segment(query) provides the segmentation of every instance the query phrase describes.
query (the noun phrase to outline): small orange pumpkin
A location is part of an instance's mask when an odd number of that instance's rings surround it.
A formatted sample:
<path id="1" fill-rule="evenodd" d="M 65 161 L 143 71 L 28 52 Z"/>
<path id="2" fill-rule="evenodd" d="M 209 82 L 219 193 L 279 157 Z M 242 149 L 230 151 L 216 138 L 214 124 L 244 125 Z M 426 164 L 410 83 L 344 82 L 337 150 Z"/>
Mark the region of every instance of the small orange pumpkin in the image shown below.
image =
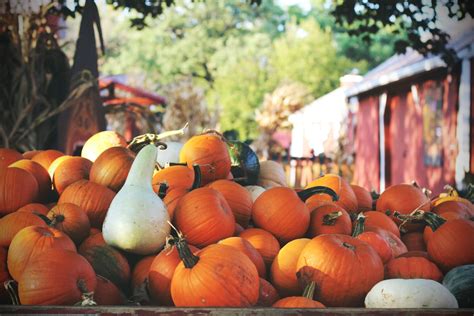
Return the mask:
<path id="1" fill-rule="evenodd" d="M 118 192 L 124 184 L 135 157 L 135 153 L 128 149 L 123 147 L 111 147 L 101 153 L 91 166 L 89 177 L 91 181 L 105 186 L 114 191 Z"/>
<path id="2" fill-rule="evenodd" d="M 43 202 L 47 201 L 51 196 L 51 180 L 47 171 L 47 170 L 42 167 L 39 163 L 26 159 L 22 159 L 15 162 L 8 167 L 13 167 L 25 170 L 32 174 L 35 178 L 38 184 L 38 200 Z"/>
<path id="3" fill-rule="evenodd" d="M 395 258 L 388 262 L 385 267 L 385 279 L 391 279 L 395 278 L 400 279 L 430 279 L 439 282 L 443 279 L 443 274 L 440 270 L 434 263 L 427 259 L 423 257 L 398 257 L 400 258 Z"/>
<path id="4" fill-rule="evenodd" d="M 38 182 L 32 174 L 25 170 L 17 168 L 2 168 L 0 171 L 0 217 L 13 212 L 27 204 L 37 201 L 39 192 Z"/>
<path id="5" fill-rule="evenodd" d="M 262 256 L 267 267 L 271 267 L 270 266 L 273 260 L 278 253 L 280 249 L 280 245 L 277 239 L 269 232 L 265 230 L 258 228 L 247 228 L 239 234 L 239 237 L 246 239 Z"/>
<path id="6" fill-rule="evenodd" d="M 316 208 L 311 212 L 309 228 L 308 227 L 307 236 L 310 238 L 323 234 L 341 234 L 350 235 L 352 230 L 352 224 L 350 216 L 346 211 L 339 206 L 333 203 L 330 203 Z"/>
<path id="7" fill-rule="evenodd" d="M 98 158 L 100 154 L 109 148 L 114 147 L 127 147 L 127 143 L 125 138 L 117 132 L 113 131 L 101 131 L 91 136 L 85 143 L 83 147 L 81 152 L 81 156 L 93 162 Z"/>
<path id="8" fill-rule="evenodd" d="M 337 175 L 331 174 L 327 174 L 313 181 L 305 187 L 308 188 L 319 186 L 327 187 L 331 189 L 339 196 L 339 200 L 335 203 L 340 206 L 345 210 L 350 213 L 357 212 L 358 207 L 358 203 L 357 198 L 349 183 L 344 179 Z M 315 194 L 305 201 L 310 204 L 312 200 L 332 201 L 331 197 L 326 194 Z"/>
<path id="9" fill-rule="evenodd" d="M 38 216 L 32 213 L 26 212 L 15 212 L 10 214 L 9 214 L 0 219 L 0 247 L 8 248 L 12 240 L 17 233 L 24 228 L 30 226 L 34 225 L 46 227 L 46 223 Z"/>
<path id="10" fill-rule="evenodd" d="M 50 150 L 45 150 L 35 155 L 34 156 L 31 160 L 36 162 L 40 164 L 45 170 L 49 170 L 49 168 L 53 161 L 62 156 L 65 154 L 57 150 L 48 149 Z"/>
<path id="11" fill-rule="evenodd" d="M 74 204 L 70 203 L 63 203 L 55 206 L 48 212 L 47 216 L 51 221 L 50 226 L 55 228 L 65 233 L 74 241 L 76 245 L 79 245 L 83 240 L 89 236 L 90 232 L 90 222 L 88 217 L 86 213 L 78 206 Z"/>
<path id="12" fill-rule="evenodd" d="M 250 260 L 254 263 L 261 278 L 266 278 L 266 267 L 262 257 L 260 253 L 253 247 L 251 243 L 241 237 L 229 237 L 218 242 L 218 244 L 222 244 L 227 245 L 233 247 L 242 252 L 249 257 Z"/>
<path id="13" fill-rule="evenodd" d="M 368 190 L 360 186 L 353 184 L 350 185 L 356 197 L 358 206 L 357 208 L 358 212 L 360 212 L 369 211 L 373 209 L 372 207 L 373 201 L 371 194 Z"/>

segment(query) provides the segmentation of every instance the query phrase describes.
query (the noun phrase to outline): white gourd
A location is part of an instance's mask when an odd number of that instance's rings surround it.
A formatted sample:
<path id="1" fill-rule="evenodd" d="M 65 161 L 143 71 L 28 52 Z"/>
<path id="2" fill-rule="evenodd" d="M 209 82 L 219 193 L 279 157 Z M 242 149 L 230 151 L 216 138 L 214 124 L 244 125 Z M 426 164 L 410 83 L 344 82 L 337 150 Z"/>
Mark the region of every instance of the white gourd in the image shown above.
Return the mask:
<path id="1" fill-rule="evenodd" d="M 452 293 L 445 287 L 441 284 L 435 281 L 426 279 L 390 279 L 379 282 L 370 290 L 365 299 L 365 306 L 368 308 L 458 308 L 458 304 L 456 299 Z"/>
<path id="2" fill-rule="evenodd" d="M 146 255 L 157 253 L 163 246 L 170 231 L 169 220 L 169 216 L 165 205 L 152 188 L 152 179 L 157 153 L 157 148 L 153 145 L 147 145 L 138 153 L 133 163 L 125 183 L 121 190 L 117 193 L 110 206 L 105 219 L 102 230 L 105 241 L 110 245 L 131 253 Z"/>
<path id="3" fill-rule="evenodd" d="M 250 185 L 248 186 L 244 186 L 251 195 L 253 203 L 264 191 L 265 193 L 265 188 L 264 188 L 260 186 L 254 185 Z"/>
<path id="4" fill-rule="evenodd" d="M 159 166 L 165 167 L 167 163 L 179 163 L 179 154 L 183 145 L 183 144 L 179 142 L 170 141 L 165 143 L 167 146 L 167 148 L 163 150 L 160 150 L 158 155 L 157 158 L 157 162 L 161 165 Z"/>

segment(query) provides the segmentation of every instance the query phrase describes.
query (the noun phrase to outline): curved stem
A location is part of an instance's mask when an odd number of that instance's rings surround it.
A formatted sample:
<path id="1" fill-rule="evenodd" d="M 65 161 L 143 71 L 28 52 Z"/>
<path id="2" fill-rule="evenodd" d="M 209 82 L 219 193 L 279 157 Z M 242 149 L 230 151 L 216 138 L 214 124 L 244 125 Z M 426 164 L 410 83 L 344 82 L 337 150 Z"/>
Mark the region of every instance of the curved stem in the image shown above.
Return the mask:
<path id="1" fill-rule="evenodd" d="M 362 212 L 357 216 L 356 221 L 356 223 L 353 230 L 352 237 L 356 237 L 364 232 L 365 228 L 364 229 L 365 221 L 365 216 Z"/>
<path id="2" fill-rule="evenodd" d="M 200 166 L 196 164 L 193 165 L 194 175 L 194 180 L 190 190 L 191 191 L 200 187 L 201 185 L 202 176 Z"/>
<path id="3" fill-rule="evenodd" d="M 85 281 L 82 279 L 77 280 L 77 285 L 82 294 L 81 299 L 82 300 L 74 305 L 85 306 L 94 306 L 98 304 L 93 300 L 93 298 L 94 292 L 90 292 L 87 288 Z"/>
<path id="4" fill-rule="evenodd" d="M 167 191 L 169 187 L 167 183 L 165 182 L 161 183 L 160 183 L 158 191 L 158 195 L 162 200 L 166 195 Z"/>
<path id="5" fill-rule="evenodd" d="M 14 280 L 8 280 L 4 282 L 4 287 L 10 297 L 13 306 L 14 305 L 21 305 L 19 300 L 18 289 L 18 283 Z"/>
<path id="6" fill-rule="evenodd" d="M 33 214 L 37 216 L 43 220 L 47 225 L 47 226 L 52 227 L 54 227 L 55 223 L 53 225 L 53 221 L 51 219 L 44 215 L 35 211 L 33 211 Z"/>
<path id="7" fill-rule="evenodd" d="M 322 193 L 330 195 L 332 197 L 333 201 L 337 201 L 339 198 L 335 191 L 328 187 L 320 186 L 316 186 L 301 191 L 297 193 L 300 199 L 304 202 L 310 197 L 315 194 L 320 194 Z"/>
<path id="8" fill-rule="evenodd" d="M 133 151 L 138 152 L 145 145 L 154 143 L 152 144 L 158 145 L 159 141 L 165 138 L 177 135 L 184 135 L 185 131 L 188 126 L 187 122 L 184 127 L 180 129 L 171 131 L 167 131 L 159 134 L 155 134 L 149 133 L 141 135 L 134 137 L 127 147 Z M 138 148 L 138 151 L 133 150 Z"/>
<path id="9" fill-rule="evenodd" d="M 408 215 L 404 215 L 394 211 L 394 217 L 395 217 L 402 221 L 402 225 L 407 222 L 414 223 L 426 223 L 434 232 L 442 225 L 447 221 L 443 218 L 435 213 L 422 211 L 423 210 L 417 210 Z"/>
<path id="10" fill-rule="evenodd" d="M 323 218 L 323 225 L 330 226 L 334 226 L 338 218 L 342 216 L 342 211 L 335 211 L 325 215 Z"/>
<path id="11" fill-rule="evenodd" d="M 199 261 L 199 257 L 194 255 L 188 245 L 182 233 L 173 225 L 168 221 L 168 222 L 172 229 L 170 238 L 172 242 L 176 247 L 180 258 L 183 262 L 184 266 L 189 269 L 193 268 L 197 263 Z"/>

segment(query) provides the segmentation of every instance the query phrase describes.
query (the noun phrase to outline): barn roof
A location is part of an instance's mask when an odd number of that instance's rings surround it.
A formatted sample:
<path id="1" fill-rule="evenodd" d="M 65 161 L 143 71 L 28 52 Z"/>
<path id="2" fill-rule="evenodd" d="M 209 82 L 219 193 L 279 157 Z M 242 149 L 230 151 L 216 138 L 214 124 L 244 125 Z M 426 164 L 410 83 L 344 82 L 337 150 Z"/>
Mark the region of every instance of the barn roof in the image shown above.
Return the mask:
<path id="1" fill-rule="evenodd" d="M 387 60 L 367 73 L 364 77 L 362 81 L 346 90 L 346 97 L 355 96 L 368 91 L 391 84 L 396 82 L 416 75 L 425 72 L 440 68 L 446 67 L 446 64 L 440 56 L 430 55 L 425 57 L 413 49 L 409 48 L 405 54 L 397 54 L 391 57 Z M 459 58 L 472 57 L 474 54 L 474 27 L 468 32 L 466 32 L 456 38 L 452 39 L 448 47 L 455 50 Z"/>

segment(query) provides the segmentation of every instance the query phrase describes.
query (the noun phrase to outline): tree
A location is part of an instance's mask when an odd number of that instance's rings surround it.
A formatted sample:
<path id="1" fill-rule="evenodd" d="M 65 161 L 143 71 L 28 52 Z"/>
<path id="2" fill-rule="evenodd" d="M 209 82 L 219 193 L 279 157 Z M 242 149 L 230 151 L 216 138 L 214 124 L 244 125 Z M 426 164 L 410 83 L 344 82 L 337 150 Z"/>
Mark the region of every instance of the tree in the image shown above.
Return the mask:
<path id="1" fill-rule="evenodd" d="M 446 0 L 441 4 L 435 0 L 386 1 L 368 0 L 350 0 L 348 1 L 336 1 L 333 13 L 338 24 L 344 27 L 350 35 L 358 35 L 368 44 L 371 40 L 370 34 L 376 34 L 380 30 L 390 26 L 394 27 L 393 32 L 405 32 L 408 37 L 396 40 L 394 47 L 397 53 L 404 53 L 407 47 L 411 47 L 424 55 L 431 53 L 442 55 L 443 59 L 449 63 L 454 63 L 457 54 L 446 46 L 450 37 L 447 32 L 440 28 L 438 21 L 438 5 L 446 6 L 450 18 L 461 20 L 468 16 L 474 17 L 474 2 L 469 0 Z"/>

